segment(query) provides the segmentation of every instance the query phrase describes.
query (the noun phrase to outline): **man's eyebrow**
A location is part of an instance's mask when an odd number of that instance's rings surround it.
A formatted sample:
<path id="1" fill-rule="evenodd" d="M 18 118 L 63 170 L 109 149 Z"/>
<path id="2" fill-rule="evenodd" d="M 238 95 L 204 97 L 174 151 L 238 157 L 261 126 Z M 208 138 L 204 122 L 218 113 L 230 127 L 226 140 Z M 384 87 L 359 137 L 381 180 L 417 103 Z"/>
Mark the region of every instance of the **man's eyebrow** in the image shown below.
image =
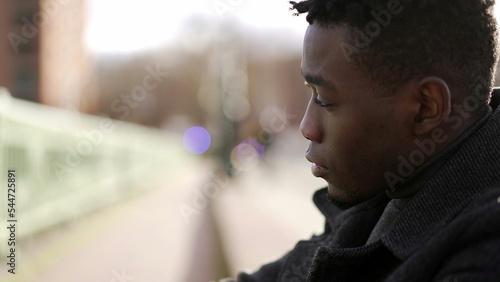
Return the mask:
<path id="1" fill-rule="evenodd" d="M 321 76 L 317 75 L 305 74 L 301 72 L 301 73 L 306 81 L 306 82 L 314 85 L 323 87 L 334 90 L 336 89 L 335 85 L 330 81 Z"/>

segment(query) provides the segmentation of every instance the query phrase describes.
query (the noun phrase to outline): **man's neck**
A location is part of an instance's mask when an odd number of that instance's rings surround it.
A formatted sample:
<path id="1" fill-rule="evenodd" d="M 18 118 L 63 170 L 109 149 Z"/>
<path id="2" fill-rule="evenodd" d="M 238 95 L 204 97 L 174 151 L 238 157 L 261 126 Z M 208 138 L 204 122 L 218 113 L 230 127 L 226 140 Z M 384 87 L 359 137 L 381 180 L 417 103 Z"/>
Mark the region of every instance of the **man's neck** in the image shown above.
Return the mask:
<path id="1" fill-rule="evenodd" d="M 416 171 L 401 184 L 392 189 L 388 189 L 386 192 L 389 197 L 397 199 L 401 199 L 410 197 L 418 192 L 422 187 L 421 182 L 435 172 L 434 171 L 440 167 L 443 162 L 447 160 L 449 156 L 453 154 L 460 146 L 464 142 L 490 118 L 492 110 L 489 106 L 482 115 L 472 121 L 469 126 L 463 126 L 464 129 L 460 130 L 457 128 L 458 130 L 448 129 L 441 139 L 447 138 L 446 143 L 438 147 L 437 142 L 433 142 L 436 147 L 436 153 L 432 154 L 426 162 L 415 170 Z M 421 150 L 421 148 L 417 148 L 416 150 Z"/>

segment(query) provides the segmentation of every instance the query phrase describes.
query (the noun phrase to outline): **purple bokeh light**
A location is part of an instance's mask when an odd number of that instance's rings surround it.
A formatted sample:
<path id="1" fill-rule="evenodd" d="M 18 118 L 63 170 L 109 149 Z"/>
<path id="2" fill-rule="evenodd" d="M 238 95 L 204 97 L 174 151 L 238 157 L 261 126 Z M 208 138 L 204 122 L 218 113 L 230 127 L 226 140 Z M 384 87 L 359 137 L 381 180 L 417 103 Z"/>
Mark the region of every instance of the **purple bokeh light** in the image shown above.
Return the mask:
<path id="1" fill-rule="evenodd" d="M 264 146 L 258 141 L 254 139 L 248 139 L 243 141 L 232 150 L 231 157 L 231 162 L 235 168 L 241 171 L 246 171 L 255 168 L 260 162 L 264 158 L 265 150 Z"/>
<path id="2" fill-rule="evenodd" d="M 239 144 L 248 144 L 252 146 L 258 154 L 259 158 L 259 160 L 262 160 L 264 158 L 265 150 L 264 146 L 258 141 L 254 139 L 248 139 L 243 141 Z"/>
<path id="3" fill-rule="evenodd" d="M 183 139 L 183 143 L 186 150 L 193 154 L 199 155 L 205 153 L 210 148 L 211 144 L 211 136 L 209 132 L 203 127 L 196 126 L 188 129 L 184 134 Z"/>

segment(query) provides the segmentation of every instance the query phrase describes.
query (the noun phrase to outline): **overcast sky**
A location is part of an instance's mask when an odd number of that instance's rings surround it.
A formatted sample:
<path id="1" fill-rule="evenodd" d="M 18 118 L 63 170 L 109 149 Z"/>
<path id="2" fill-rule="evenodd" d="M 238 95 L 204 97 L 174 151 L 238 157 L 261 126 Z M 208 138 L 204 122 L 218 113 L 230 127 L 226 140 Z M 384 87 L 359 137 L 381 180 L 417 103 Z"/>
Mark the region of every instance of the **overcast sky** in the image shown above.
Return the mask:
<path id="1" fill-rule="evenodd" d="M 299 44 L 307 25 L 304 15 L 299 18 L 291 16 L 292 12 L 288 10 L 290 6 L 287 0 L 191 0 L 187 1 L 179 0 L 87 0 L 89 4 L 87 44 L 93 52 L 130 52 L 171 43 L 188 17 L 203 17 L 215 21 L 228 20 L 234 20 L 252 29 L 259 31 L 282 29 L 288 29 Z"/>

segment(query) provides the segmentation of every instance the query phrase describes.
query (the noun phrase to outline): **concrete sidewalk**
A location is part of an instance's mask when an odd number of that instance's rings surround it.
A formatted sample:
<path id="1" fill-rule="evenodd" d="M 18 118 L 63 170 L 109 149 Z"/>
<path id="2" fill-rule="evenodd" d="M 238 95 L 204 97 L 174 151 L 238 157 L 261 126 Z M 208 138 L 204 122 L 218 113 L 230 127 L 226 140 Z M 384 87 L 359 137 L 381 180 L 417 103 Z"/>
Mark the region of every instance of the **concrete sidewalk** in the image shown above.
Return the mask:
<path id="1" fill-rule="evenodd" d="M 179 212 L 179 204 L 192 200 L 192 187 L 199 187 L 206 181 L 211 171 L 211 166 L 201 163 L 190 170 L 186 170 L 170 183 L 139 196 L 108 207 L 38 235 L 28 241 L 18 242 L 18 261 L 15 275 L 9 274 L 4 263 L 0 266 L 0 281 L 17 282 L 39 281 L 44 282 L 103 282 L 146 281 L 183 281 L 190 256 L 189 250 L 192 244 L 192 237 L 187 234 L 194 234 L 197 227 L 197 223 L 187 224 Z"/>

